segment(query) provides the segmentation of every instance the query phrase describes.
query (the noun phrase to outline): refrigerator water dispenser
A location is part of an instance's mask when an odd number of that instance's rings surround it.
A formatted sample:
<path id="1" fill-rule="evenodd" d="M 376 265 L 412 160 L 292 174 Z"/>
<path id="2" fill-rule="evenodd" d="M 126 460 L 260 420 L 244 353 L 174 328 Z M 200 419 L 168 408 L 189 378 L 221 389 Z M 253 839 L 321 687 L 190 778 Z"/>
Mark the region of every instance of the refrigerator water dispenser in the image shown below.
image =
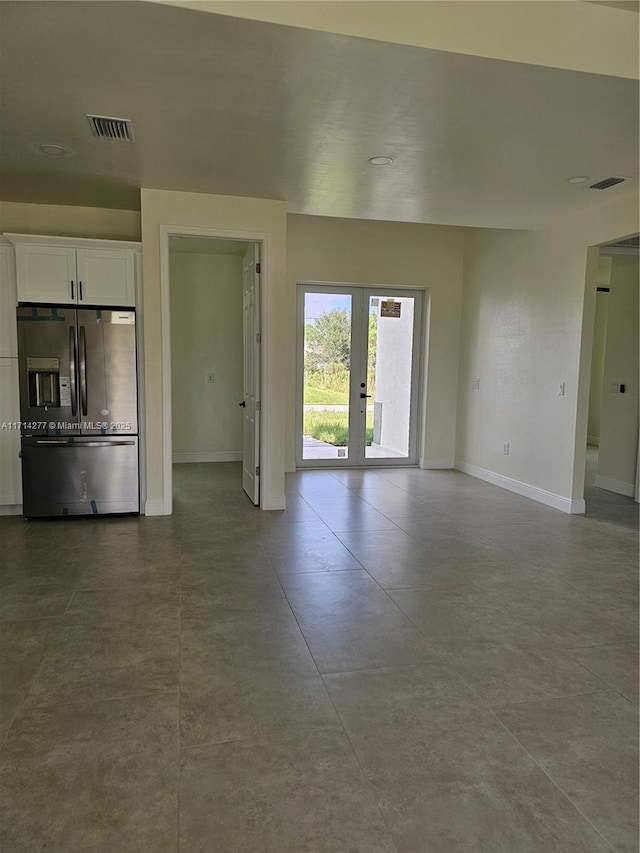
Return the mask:
<path id="1" fill-rule="evenodd" d="M 35 358 L 27 357 L 27 364 L 29 407 L 47 408 L 60 406 L 60 367 L 58 358 Z"/>

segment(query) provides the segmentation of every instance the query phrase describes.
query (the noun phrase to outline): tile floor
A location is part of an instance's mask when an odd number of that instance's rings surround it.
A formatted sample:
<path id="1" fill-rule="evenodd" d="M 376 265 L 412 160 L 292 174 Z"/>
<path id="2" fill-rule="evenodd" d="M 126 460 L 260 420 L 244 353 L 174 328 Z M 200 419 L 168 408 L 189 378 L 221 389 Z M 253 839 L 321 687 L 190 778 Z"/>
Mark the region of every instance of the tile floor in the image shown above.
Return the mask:
<path id="1" fill-rule="evenodd" d="M 0 519 L 1 561 L 2 850 L 21 853 L 418 853 L 637 853 L 637 829 L 637 504 L 590 487 L 587 517 L 570 517 L 455 472 L 404 470 L 299 473 L 288 477 L 288 511 L 266 514 L 252 508 L 240 490 L 237 464 L 177 466 L 174 517 L 24 522 L 15 518 Z"/>

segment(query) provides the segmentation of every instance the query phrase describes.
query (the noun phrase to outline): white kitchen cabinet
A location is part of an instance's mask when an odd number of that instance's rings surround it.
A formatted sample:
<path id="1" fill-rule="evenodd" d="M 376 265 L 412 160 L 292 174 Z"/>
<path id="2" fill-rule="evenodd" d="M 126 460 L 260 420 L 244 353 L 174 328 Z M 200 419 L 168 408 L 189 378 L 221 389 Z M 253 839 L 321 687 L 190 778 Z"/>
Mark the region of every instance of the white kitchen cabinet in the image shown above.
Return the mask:
<path id="1" fill-rule="evenodd" d="M 0 243 L 0 358 L 17 358 L 16 308 L 16 289 L 14 259 L 14 251 L 12 245 Z"/>
<path id="2" fill-rule="evenodd" d="M 110 249 L 105 250 L 89 249 L 76 249 L 77 265 L 77 273 L 79 284 L 79 301 L 87 305 L 112 305 L 125 307 L 135 305 L 135 261 L 133 252 Z"/>
<path id="3" fill-rule="evenodd" d="M 17 292 L 19 301 L 38 303 L 69 303 L 77 300 L 76 278 L 76 249 L 56 246 L 17 244 L 15 248 L 16 260 Z"/>
<path id="4" fill-rule="evenodd" d="M 91 240 L 5 234 L 15 247 L 17 298 L 19 302 L 30 303 L 65 304 L 135 307 L 136 285 L 136 255 L 140 250 L 140 245 L 115 241 Z"/>
<path id="5" fill-rule="evenodd" d="M 19 426 L 20 414 L 18 376 L 18 358 L 0 358 L 0 515 L 8 511 L 17 511 L 22 502 L 20 447 L 20 431 Z"/>

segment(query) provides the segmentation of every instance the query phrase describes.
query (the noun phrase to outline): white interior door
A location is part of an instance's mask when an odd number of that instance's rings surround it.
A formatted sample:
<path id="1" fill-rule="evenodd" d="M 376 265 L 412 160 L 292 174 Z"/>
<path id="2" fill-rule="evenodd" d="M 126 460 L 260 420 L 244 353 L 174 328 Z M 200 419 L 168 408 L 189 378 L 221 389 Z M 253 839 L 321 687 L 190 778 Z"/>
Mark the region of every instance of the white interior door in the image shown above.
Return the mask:
<path id="1" fill-rule="evenodd" d="M 299 286 L 298 315 L 298 444 L 297 463 L 299 467 L 327 467 L 415 465 L 418 461 L 419 406 L 423 343 L 423 292 L 400 289 L 308 284 Z"/>
<path id="2" fill-rule="evenodd" d="M 243 259 L 243 400 L 239 403 L 243 410 L 243 488 L 254 504 L 259 505 L 260 462 L 259 451 L 260 411 L 260 348 L 261 344 L 259 314 L 259 244 L 252 244 Z"/>

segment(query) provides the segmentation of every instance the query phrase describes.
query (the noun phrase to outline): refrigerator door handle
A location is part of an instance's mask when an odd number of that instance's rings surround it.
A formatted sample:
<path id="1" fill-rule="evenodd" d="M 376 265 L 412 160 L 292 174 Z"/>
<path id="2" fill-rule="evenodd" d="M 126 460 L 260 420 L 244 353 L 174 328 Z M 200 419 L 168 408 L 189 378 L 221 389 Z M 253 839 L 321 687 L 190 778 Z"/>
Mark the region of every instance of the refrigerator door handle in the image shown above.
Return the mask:
<path id="1" fill-rule="evenodd" d="M 79 360 L 80 382 L 80 392 L 82 413 L 83 417 L 87 415 L 87 375 L 86 352 L 86 340 L 85 327 L 81 325 L 79 332 Z"/>
<path id="2" fill-rule="evenodd" d="M 128 446 L 135 445 L 135 440 L 105 441 L 83 441 L 83 442 L 65 439 L 39 439 L 34 442 L 38 445 L 52 445 L 63 446 L 72 448 L 101 447 Z"/>
<path id="3" fill-rule="evenodd" d="M 71 400 L 72 414 L 74 417 L 77 412 L 77 383 L 76 366 L 77 362 L 76 341 L 76 334 L 74 325 L 69 327 L 69 353 L 70 379 L 72 394 Z"/>

